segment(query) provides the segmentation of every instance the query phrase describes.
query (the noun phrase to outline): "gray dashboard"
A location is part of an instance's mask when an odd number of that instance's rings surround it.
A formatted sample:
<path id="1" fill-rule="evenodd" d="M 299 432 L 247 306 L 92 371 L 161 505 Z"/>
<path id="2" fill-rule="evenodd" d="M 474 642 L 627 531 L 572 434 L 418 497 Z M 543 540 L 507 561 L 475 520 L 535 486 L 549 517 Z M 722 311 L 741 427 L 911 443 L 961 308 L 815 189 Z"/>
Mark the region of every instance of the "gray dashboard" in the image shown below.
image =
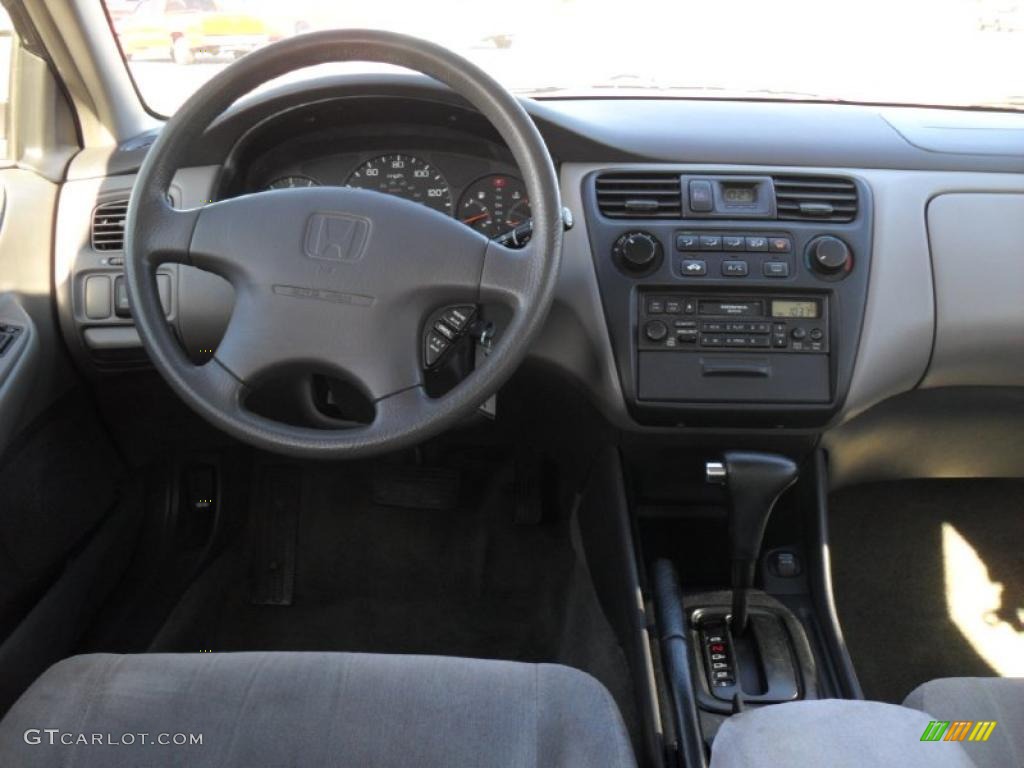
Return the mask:
<path id="1" fill-rule="evenodd" d="M 580 221 L 587 215 L 587 176 L 606 169 L 759 175 L 787 173 L 855 176 L 869 189 L 871 273 L 848 389 L 830 423 L 834 428 L 885 400 L 921 387 L 1024 385 L 1020 297 L 1024 210 L 1024 115 L 897 109 L 839 105 L 712 101 L 579 99 L 526 102 L 559 163 L 563 202 Z M 56 279 L 63 330 L 81 365 L 92 371 L 117 372 L 125 362 L 109 351 L 136 347 L 130 317 L 94 322 L 83 314 L 82 284 L 93 274 L 116 278 L 117 266 L 90 247 L 90 223 L 96 203 L 128 194 L 147 141 L 142 137 L 114 154 L 84 153 L 73 161 L 60 200 L 56 244 Z M 438 85 L 412 76 L 321 78 L 244 99 L 209 130 L 209 140 L 195 150 L 194 167 L 180 170 L 173 189 L 178 204 L 189 207 L 213 199 L 239 169 L 231 166 L 232 148 L 248 131 L 279 114 L 325 100 L 350 107 L 380 104 L 381 99 L 406 106 L 413 120 L 420 106 L 486 142 L 489 132 L 461 102 Z M 594 265 L 608 254 L 595 251 L 585 225 L 566 233 L 563 265 L 553 310 L 532 355 L 579 383 L 610 421 L 622 429 L 660 431 L 666 427 L 640 427 L 628 409 Z M 168 318 L 188 348 L 209 349 L 231 306 L 230 290 L 208 275 L 183 267 L 168 270 L 172 285 Z"/>

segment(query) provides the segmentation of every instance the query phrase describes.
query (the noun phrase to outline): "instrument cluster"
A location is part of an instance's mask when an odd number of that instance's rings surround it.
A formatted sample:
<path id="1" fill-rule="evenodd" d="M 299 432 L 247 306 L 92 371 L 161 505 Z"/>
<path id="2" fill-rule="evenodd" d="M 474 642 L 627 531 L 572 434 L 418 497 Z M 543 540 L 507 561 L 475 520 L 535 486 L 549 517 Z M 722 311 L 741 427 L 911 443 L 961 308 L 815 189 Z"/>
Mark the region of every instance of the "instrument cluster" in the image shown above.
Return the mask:
<path id="1" fill-rule="evenodd" d="M 513 231 L 529 221 L 531 215 L 528 195 L 522 179 L 492 161 L 448 153 L 419 153 L 399 151 L 363 156 L 337 156 L 308 161 L 295 168 L 285 168 L 270 175 L 254 190 L 333 185 L 361 188 L 401 197 L 454 217 L 491 238 L 499 237 Z"/>

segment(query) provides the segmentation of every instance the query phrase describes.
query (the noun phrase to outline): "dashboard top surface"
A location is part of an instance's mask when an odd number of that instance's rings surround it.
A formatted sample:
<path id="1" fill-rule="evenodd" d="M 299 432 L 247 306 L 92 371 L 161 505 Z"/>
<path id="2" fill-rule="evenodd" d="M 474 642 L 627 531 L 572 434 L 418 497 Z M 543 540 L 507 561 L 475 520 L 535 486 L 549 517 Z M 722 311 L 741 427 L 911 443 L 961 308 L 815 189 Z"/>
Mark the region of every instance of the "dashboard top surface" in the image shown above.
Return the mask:
<path id="1" fill-rule="evenodd" d="M 976 110 L 930 109 L 781 101 L 633 98 L 552 99 L 523 99 L 554 155 L 564 162 L 622 162 L 635 161 L 886 169 L 998 172 L 1024 172 L 1024 114 Z M 209 128 L 206 140 L 196 147 L 190 165 L 219 164 L 233 145 L 251 128 L 281 112 L 318 101 L 354 99 L 378 104 L 397 99 L 445 107 L 454 121 L 484 134 L 490 128 L 461 99 L 443 85 L 421 75 L 379 75 L 318 76 L 261 91 L 242 99 Z M 69 167 L 69 179 L 132 173 L 137 170 L 155 136 L 155 131 L 128 140 L 114 151 L 94 149 L 79 154 Z"/>

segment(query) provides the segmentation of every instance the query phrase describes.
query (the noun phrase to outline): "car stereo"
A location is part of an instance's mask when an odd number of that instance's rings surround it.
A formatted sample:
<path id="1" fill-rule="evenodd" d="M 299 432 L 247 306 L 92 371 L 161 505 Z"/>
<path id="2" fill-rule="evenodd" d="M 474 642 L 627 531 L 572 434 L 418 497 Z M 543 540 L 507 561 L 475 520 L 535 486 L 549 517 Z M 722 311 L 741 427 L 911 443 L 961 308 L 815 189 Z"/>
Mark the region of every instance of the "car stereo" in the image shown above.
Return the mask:
<path id="1" fill-rule="evenodd" d="M 774 353 L 800 353 L 823 354 L 829 351 L 827 298 L 789 295 L 739 296 L 732 294 L 699 295 L 659 291 L 642 293 L 638 326 L 640 349 L 677 350 L 758 350 Z"/>
<path id="2" fill-rule="evenodd" d="M 829 368 L 829 302 L 828 295 L 707 293 L 653 290 L 641 292 L 637 327 L 638 393 L 639 400 L 685 400 L 698 402 L 827 403 L 831 395 Z"/>

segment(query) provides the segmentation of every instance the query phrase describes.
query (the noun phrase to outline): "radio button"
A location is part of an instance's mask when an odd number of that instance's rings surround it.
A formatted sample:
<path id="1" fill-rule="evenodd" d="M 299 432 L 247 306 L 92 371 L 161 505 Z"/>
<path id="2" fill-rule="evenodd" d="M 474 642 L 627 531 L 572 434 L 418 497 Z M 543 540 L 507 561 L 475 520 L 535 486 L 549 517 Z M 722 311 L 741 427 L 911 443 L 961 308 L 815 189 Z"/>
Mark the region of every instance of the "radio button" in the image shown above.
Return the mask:
<path id="1" fill-rule="evenodd" d="M 647 314 L 660 314 L 665 312 L 665 305 L 663 301 L 659 299 L 652 299 L 647 302 Z"/>
<path id="2" fill-rule="evenodd" d="M 707 266 L 705 261 L 701 260 L 696 260 L 688 259 L 681 262 L 681 271 L 684 276 L 703 276 L 707 274 Z"/>
<path id="3" fill-rule="evenodd" d="M 763 273 L 765 277 L 776 278 L 784 278 L 789 276 L 789 266 L 788 262 L 772 261 L 765 261 L 763 264 Z"/>
<path id="4" fill-rule="evenodd" d="M 749 330 L 749 327 L 747 323 L 727 323 L 725 330 L 728 332 L 745 332 Z"/>
<path id="5" fill-rule="evenodd" d="M 753 336 L 749 337 L 748 344 L 749 346 L 758 347 L 769 347 L 769 340 L 768 336 L 764 335 L 759 336 Z"/>
<path id="6" fill-rule="evenodd" d="M 750 346 L 750 338 L 746 336 L 725 336 L 725 346 L 736 347 Z"/>
<path id="7" fill-rule="evenodd" d="M 823 331 L 819 328 L 812 328 L 809 333 L 809 338 L 813 341 L 820 341 L 823 337 Z"/>
<path id="8" fill-rule="evenodd" d="M 772 337 L 773 346 L 776 348 L 786 348 L 788 345 L 788 337 L 783 333 L 774 333 Z"/>
<path id="9" fill-rule="evenodd" d="M 700 244 L 700 239 L 698 235 L 694 234 L 684 234 L 686 233 L 676 235 L 676 249 L 684 251 L 692 251 L 699 250 Z"/>
<path id="10" fill-rule="evenodd" d="M 716 346 L 722 346 L 724 343 L 724 338 L 719 335 L 709 335 L 705 334 L 700 336 L 700 345 L 712 347 Z"/>
<path id="11" fill-rule="evenodd" d="M 786 253 L 790 251 L 792 246 L 791 241 L 788 237 L 772 237 L 769 241 L 769 250 L 773 252 L 782 253 Z"/>
<path id="12" fill-rule="evenodd" d="M 702 235 L 700 238 L 700 246 L 701 250 L 721 250 L 722 244 L 722 237 L 715 235 Z"/>
<path id="13" fill-rule="evenodd" d="M 706 332 L 718 333 L 722 332 L 726 330 L 725 324 L 717 322 L 705 322 L 702 326 L 702 330 Z"/>
<path id="14" fill-rule="evenodd" d="M 696 301 L 692 299 L 686 299 L 683 303 L 683 314 L 695 314 L 697 306 L 696 305 Z"/>
<path id="15" fill-rule="evenodd" d="M 741 261 L 727 260 L 722 262 L 722 272 L 723 276 L 741 277 L 748 275 L 748 265 L 746 261 Z"/>
<path id="16" fill-rule="evenodd" d="M 731 251 L 743 251 L 745 248 L 745 238 L 742 236 L 733 236 L 725 235 L 722 239 L 724 249 Z"/>
<path id="17" fill-rule="evenodd" d="M 751 328 L 753 332 L 758 333 L 766 334 L 770 332 L 771 328 L 769 323 L 752 323 Z"/>
<path id="18" fill-rule="evenodd" d="M 804 339 L 807 335 L 806 330 L 801 327 L 795 327 L 791 332 L 791 337 L 795 340 L 799 341 Z"/>
<path id="19" fill-rule="evenodd" d="M 746 250 L 751 251 L 768 251 L 768 242 L 767 237 L 753 236 L 745 238 L 746 244 Z"/>

